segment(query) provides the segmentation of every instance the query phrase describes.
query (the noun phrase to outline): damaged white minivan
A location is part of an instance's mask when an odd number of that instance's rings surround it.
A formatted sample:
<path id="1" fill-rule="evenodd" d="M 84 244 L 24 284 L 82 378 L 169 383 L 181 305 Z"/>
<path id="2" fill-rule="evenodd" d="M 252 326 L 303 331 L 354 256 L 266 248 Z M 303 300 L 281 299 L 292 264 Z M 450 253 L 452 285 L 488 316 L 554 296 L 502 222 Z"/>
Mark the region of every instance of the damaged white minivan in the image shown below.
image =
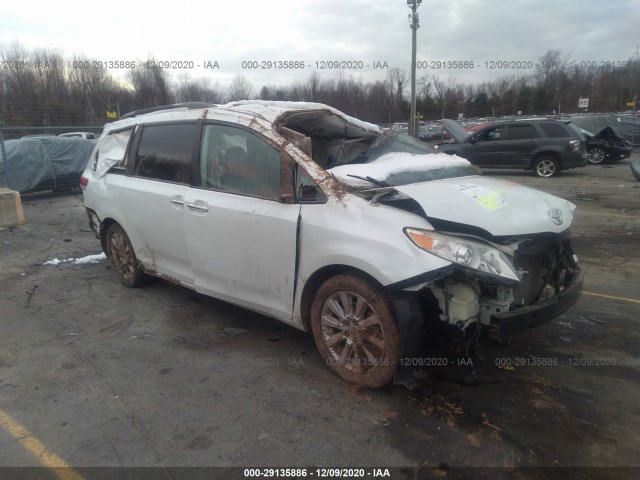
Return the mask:
<path id="1" fill-rule="evenodd" d="M 225 105 L 179 104 L 135 112 L 105 127 L 81 180 L 90 222 L 121 281 L 131 287 L 140 286 L 148 275 L 158 276 L 197 291 L 261 313 L 313 334 L 320 353 L 330 368 L 346 381 L 377 388 L 392 380 L 401 361 L 415 356 L 430 325 L 436 324 L 469 339 L 483 331 L 502 338 L 557 317 L 577 302 L 584 278 L 568 239 L 575 206 L 567 201 L 515 183 L 482 176 L 464 159 L 439 153 L 411 137 L 354 119 L 323 104 L 245 101 Z"/>

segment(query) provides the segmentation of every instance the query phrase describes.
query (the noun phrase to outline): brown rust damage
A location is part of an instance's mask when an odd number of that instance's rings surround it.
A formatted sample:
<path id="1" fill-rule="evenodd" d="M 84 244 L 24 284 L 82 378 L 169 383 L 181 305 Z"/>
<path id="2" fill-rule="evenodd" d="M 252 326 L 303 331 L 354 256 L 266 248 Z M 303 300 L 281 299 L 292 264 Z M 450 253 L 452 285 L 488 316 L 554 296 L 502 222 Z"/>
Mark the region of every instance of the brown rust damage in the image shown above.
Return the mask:
<path id="1" fill-rule="evenodd" d="M 298 165 L 298 167 L 303 169 L 308 176 L 313 179 L 328 196 L 342 202 L 349 190 L 339 182 L 329 173 L 320 166 L 305 152 L 296 145 L 288 140 L 279 132 L 284 140 L 280 141 L 281 145 L 291 156 Z M 309 141 L 309 152 L 311 149 L 311 140 L 310 138 L 286 128 L 287 127 L 280 127 L 303 137 Z"/>
<path id="2" fill-rule="evenodd" d="M 281 154 L 280 185 L 281 183 L 281 200 L 285 203 L 295 203 L 294 167 L 292 160 L 286 154 Z"/>
<path id="3" fill-rule="evenodd" d="M 320 183 L 321 188 L 326 192 L 330 192 L 333 197 L 342 202 L 347 194 L 348 192 L 347 188 L 339 182 L 332 177 L 330 179 L 326 179 Z"/>
<path id="4" fill-rule="evenodd" d="M 177 286 L 188 286 L 184 284 L 184 283 L 177 279 L 168 275 L 160 273 L 139 263 L 140 267 L 145 274 L 156 277 L 169 282 Z"/>
<path id="5" fill-rule="evenodd" d="M 331 198 L 342 201 L 349 190 L 313 160 L 312 155 L 312 139 L 279 124 L 293 112 L 286 112 L 274 120 L 273 124 L 257 116 L 252 116 L 248 118 L 239 118 L 238 123 L 259 132 L 269 139 L 274 145 L 284 150 L 305 173 L 316 182 L 325 193 Z M 292 200 L 296 197 L 294 190 L 287 191 L 289 185 L 294 186 L 293 168 L 282 168 L 281 173 L 281 180 L 285 186 L 282 193 L 284 201 L 288 202 L 288 194 Z M 325 116 L 336 116 L 330 110 L 319 110 L 313 112 Z M 285 160 L 284 165 L 289 164 Z"/>
<path id="6" fill-rule="evenodd" d="M 260 121 L 259 122 L 258 117 L 253 116 L 255 117 L 251 117 L 250 121 L 248 122 L 248 126 L 256 130 L 264 133 L 267 129 Z"/>
<path id="7" fill-rule="evenodd" d="M 281 125 L 279 126 L 277 131 L 286 139 L 310 158 L 312 157 L 312 145 L 311 138 L 301 133 L 295 132 L 295 131 Z"/>
<path id="8" fill-rule="evenodd" d="M 141 252 L 143 252 L 146 257 L 150 259 L 150 264 L 144 264 L 138 260 L 138 264 L 140 268 L 145 274 L 163 279 L 173 284 L 181 286 L 184 285 L 182 282 L 168 275 L 157 272 L 156 257 L 154 251 L 149 247 L 147 243 L 143 241 L 143 245 L 141 248 Z"/>

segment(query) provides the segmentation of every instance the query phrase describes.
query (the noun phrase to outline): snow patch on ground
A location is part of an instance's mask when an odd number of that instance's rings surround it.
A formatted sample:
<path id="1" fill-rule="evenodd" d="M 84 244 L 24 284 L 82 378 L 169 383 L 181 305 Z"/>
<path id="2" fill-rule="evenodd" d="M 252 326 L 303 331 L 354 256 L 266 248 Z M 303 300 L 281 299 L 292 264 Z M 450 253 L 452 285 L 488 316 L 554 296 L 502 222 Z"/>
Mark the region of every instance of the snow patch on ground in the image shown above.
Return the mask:
<path id="1" fill-rule="evenodd" d="M 59 260 L 61 259 L 55 258 L 42 264 L 44 265 L 58 265 L 62 263 L 67 263 L 75 265 L 86 264 L 93 264 L 98 263 L 106 259 L 105 253 L 100 253 L 102 254 L 91 255 L 79 258 L 70 258 Z"/>

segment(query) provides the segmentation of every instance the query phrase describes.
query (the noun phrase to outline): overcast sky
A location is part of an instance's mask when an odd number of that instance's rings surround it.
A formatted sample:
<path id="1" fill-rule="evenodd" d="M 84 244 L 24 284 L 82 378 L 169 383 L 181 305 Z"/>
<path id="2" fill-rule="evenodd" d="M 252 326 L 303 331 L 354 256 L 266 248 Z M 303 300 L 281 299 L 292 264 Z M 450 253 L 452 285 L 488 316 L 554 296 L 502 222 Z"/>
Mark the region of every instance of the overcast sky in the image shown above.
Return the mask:
<path id="1" fill-rule="evenodd" d="M 245 75 L 258 91 L 263 84 L 289 84 L 294 78 L 303 79 L 316 67 L 324 78 L 334 78 L 337 70 L 319 69 L 323 61 L 362 61 L 363 69 L 344 71 L 368 81 L 384 78 L 386 71 L 372 68 L 376 65 L 404 68 L 409 74 L 411 38 L 406 0 L 262 0 L 190 2 L 132 0 L 125 2 L 112 0 L 107 2 L 51 1 L 4 2 L 0 18 L 0 43 L 7 44 L 16 40 L 28 47 L 60 48 L 68 58 L 76 53 L 104 61 L 147 59 L 150 54 L 160 60 L 194 62 L 194 68 L 174 72 L 200 76 L 211 76 L 225 85 L 237 73 Z M 532 70 L 487 69 L 487 62 L 535 61 L 549 49 L 557 49 L 577 62 L 623 61 L 635 56 L 640 39 L 640 0 L 424 0 L 418 10 L 420 17 L 417 57 L 424 67 L 438 66 L 431 61 L 474 61 L 474 68 L 447 69 L 419 68 L 417 76 L 436 74 L 445 81 L 451 76 L 460 83 L 473 83 L 508 74 L 528 73 Z M 244 69 L 242 62 L 256 62 L 262 68 L 262 61 L 304 61 L 303 70 Z M 206 71 L 203 67 L 205 61 L 218 62 L 219 69 Z"/>

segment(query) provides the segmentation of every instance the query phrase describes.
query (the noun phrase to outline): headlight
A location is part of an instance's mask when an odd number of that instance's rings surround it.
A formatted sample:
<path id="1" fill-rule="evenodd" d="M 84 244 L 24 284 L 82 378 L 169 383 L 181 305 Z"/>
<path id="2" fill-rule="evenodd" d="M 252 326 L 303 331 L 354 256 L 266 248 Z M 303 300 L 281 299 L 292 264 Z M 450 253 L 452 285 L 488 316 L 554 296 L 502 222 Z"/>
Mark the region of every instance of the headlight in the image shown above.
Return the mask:
<path id="1" fill-rule="evenodd" d="M 466 267 L 495 276 L 511 279 L 519 282 L 519 278 L 507 256 L 495 248 L 483 243 L 465 239 L 453 237 L 430 231 L 410 228 L 405 228 L 404 232 L 413 243 L 421 249 L 462 266 Z"/>

